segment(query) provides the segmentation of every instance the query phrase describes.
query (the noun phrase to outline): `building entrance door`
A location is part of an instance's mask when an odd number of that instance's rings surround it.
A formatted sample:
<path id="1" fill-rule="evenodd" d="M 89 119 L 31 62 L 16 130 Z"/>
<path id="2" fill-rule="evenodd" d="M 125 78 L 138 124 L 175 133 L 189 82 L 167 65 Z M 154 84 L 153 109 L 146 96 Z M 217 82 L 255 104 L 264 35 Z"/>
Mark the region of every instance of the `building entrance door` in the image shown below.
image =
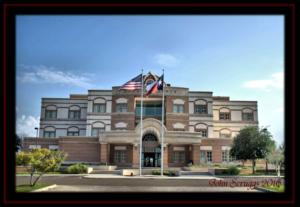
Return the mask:
<path id="1" fill-rule="evenodd" d="M 143 138 L 143 142 L 142 147 L 143 145 L 142 152 L 142 166 L 145 167 L 159 167 L 160 165 L 160 146 L 158 141 L 155 135 L 151 134 L 146 134 Z"/>
<path id="2" fill-rule="evenodd" d="M 155 153 L 144 153 L 144 167 L 155 167 L 156 160 L 155 159 Z"/>

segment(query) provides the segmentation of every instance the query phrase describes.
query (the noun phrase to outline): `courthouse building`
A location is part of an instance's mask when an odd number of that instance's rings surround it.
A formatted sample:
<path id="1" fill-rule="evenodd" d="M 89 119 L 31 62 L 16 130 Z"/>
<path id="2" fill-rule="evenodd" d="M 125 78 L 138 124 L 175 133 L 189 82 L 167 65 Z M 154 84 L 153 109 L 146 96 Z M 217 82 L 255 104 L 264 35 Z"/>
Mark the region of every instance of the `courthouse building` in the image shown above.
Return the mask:
<path id="1" fill-rule="evenodd" d="M 213 96 L 213 92 L 203 91 L 191 91 L 187 88 L 173 86 L 167 83 L 164 90 L 165 105 L 162 105 L 162 95 L 161 91 L 144 98 L 143 105 L 142 152 L 142 167 L 159 167 L 161 162 L 161 154 L 164 153 L 164 167 L 176 167 L 183 166 L 190 162 L 195 164 L 206 163 L 219 163 L 232 161 L 229 152 L 233 139 L 243 127 L 251 125 L 258 125 L 257 106 L 257 101 L 234 101 L 225 96 Z M 38 138 L 30 137 L 24 139 L 23 148 L 28 149 L 38 147 L 63 150 L 68 154 L 66 161 L 71 162 L 103 163 L 112 164 L 122 167 L 138 167 L 141 131 L 140 118 L 141 90 L 119 90 L 120 86 L 115 86 L 110 90 L 88 90 L 87 94 L 71 94 L 69 98 L 42 98 L 39 132 Z M 159 78 L 155 74 L 149 73 L 143 77 L 146 84 Z M 162 129 L 164 133 L 163 152 L 161 152 L 161 135 Z M 163 129 L 161 127 L 162 107 L 164 107 Z"/>

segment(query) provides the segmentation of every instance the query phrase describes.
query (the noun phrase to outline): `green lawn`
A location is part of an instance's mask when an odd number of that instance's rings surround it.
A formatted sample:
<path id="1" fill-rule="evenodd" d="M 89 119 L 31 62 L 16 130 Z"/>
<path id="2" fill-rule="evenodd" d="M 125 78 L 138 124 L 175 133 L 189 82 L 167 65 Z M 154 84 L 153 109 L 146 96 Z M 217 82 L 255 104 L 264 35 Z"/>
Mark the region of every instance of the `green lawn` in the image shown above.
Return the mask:
<path id="1" fill-rule="evenodd" d="M 284 192 L 284 185 L 282 184 L 278 185 L 266 185 L 262 187 L 270 190 L 271 190 L 275 192 Z"/>
<path id="2" fill-rule="evenodd" d="M 45 187 L 49 186 L 50 184 L 37 183 L 35 186 L 27 185 L 29 184 L 25 185 L 20 185 L 16 187 L 16 192 L 31 192 L 31 191 L 39 189 Z"/>

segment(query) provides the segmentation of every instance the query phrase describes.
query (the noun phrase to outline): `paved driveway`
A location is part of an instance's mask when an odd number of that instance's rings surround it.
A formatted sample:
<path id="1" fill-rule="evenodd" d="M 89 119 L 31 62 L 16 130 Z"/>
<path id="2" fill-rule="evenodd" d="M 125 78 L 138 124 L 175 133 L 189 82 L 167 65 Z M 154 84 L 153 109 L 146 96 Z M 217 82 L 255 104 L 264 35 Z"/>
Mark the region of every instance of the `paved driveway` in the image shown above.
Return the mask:
<path id="1" fill-rule="evenodd" d="M 209 176 L 205 177 L 206 176 L 197 177 L 193 176 L 179 177 L 155 177 L 151 176 L 139 177 L 129 177 L 106 175 L 108 176 L 103 175 L 99 176 L 92 175 L 86 176 L 88 175 L 44 175 L 39 182 L 49 184 L 56 184 L 57 187 L 47 190 L 47 192 L 113 192 L 258 192 L 251 184 L 255 184 L 255 180 L 252 178 L 243 178 L 239 185 L 232 186 L 232 178 L 221 179 Z M 29 176 L 17 176 L 17 185 L 28 184 L 29 180 Z M 234 184 L 238 183 L 236 180 Z"/>

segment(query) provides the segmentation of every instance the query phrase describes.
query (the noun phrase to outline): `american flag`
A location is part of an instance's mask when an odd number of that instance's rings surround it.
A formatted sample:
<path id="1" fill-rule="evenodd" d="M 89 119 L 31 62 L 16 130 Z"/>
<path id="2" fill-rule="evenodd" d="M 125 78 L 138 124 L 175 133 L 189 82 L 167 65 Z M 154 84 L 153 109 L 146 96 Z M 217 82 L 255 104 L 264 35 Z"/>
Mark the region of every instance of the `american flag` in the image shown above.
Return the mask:
<path id="1" fill-rule="evenodd" d="M 142 85 L 142 74 L 139 75 L 127 82 L 122 86 L 121 85 L 120 89 L 128 90 L 131 90 L 140 89 Z"/>

